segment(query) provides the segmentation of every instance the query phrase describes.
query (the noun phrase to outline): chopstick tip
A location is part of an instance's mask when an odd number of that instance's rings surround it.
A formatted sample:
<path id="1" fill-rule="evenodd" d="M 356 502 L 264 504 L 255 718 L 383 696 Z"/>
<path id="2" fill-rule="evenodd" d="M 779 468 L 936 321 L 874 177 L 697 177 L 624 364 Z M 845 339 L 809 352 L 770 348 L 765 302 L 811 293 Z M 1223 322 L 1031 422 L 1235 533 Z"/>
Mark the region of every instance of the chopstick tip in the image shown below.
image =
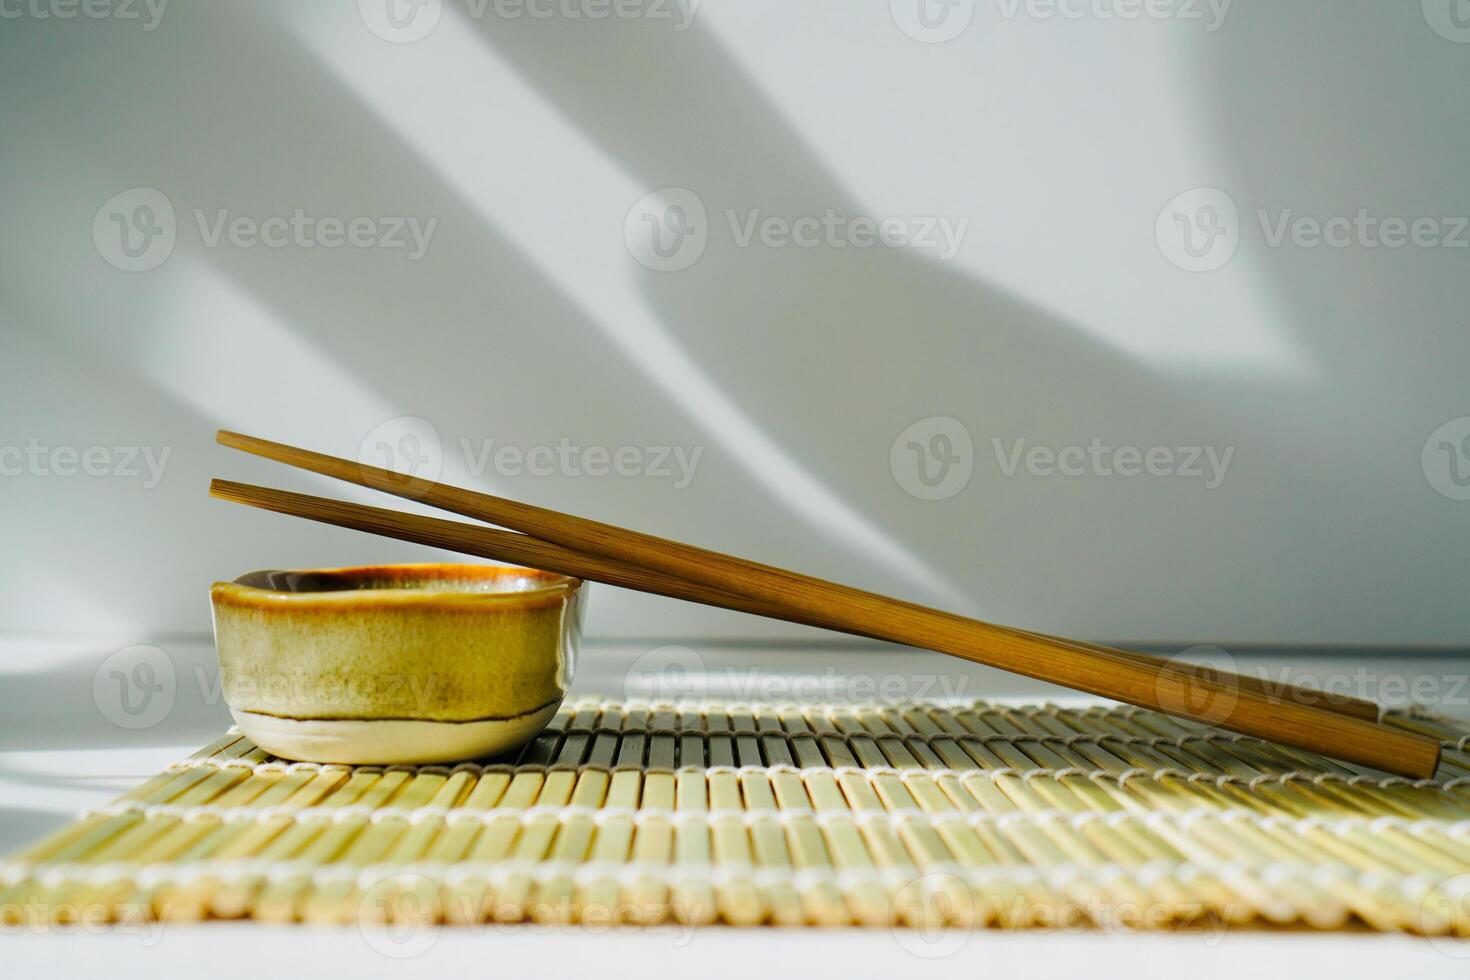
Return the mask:
<path id="1" fill-rule="evenodd" d="M 238 499 L 241 485 L 233 481 L 216 478 L 212 478 L 209 487 L 209 495 L 216 498 L 231 500 Z"/>

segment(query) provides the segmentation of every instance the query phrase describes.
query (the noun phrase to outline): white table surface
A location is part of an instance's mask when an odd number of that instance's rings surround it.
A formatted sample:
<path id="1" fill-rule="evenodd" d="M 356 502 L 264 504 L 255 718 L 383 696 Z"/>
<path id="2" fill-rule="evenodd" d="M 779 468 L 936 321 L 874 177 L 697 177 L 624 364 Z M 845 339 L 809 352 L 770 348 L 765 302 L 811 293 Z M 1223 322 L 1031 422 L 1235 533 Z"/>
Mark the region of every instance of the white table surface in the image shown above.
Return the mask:
<path id="1" fill-rule="evenodd" d="M 1467 976 L 1470 943 L 1431 942 L 1407 936 L 1254 931 L 1143 934 L 1083 932 L 955 933 L 930 938 L 881 930 L 740 930 L 722 927 L 652 929 L 490 925 L 384 936 L 349 928 L 273 927 L 234 922 L 187 925 L 155 923 L 43 933 L 21 926 L 5 926 L 0 958 L 12 977 L 61 970 L 65 976 L 254 977 L 275 970 L 378 976 L 403 969 L 516 971 L 527 975 L 650 976 L 693 970 L 715 977 L 751 977 L 756 971 L 794 974 L 834 967 L 847 976 L 891 976 L 901 971 L 969 966 L 1026 976 L 1125 975 L 1135 980 L 1176 976 L 1304 975 L 1330 968 L 1335 977 Z M 138 731 L 119 728 L 98 705 L 92 683 L 116 643 L 85 639 L 12 637 L 0 642 L 0 854 L 9 852 L 69 821 L 80 809 L 100 805 L 216 736 L 231 722 L 219 696 L 211 643 L 201 636 L 153 640 L 167 655 L 176 682 L 171 708 L 159 722 Z M 714 698 L 795 693 L 798 700 L 848 694 L 883 701 L 883 692 L 1031 701 L 1076 699 L 1062 689 L 924 653 L 839 644 L 789 649 L 688 644 L 705 672 L 698 689 Z M 1235 667 L 1276 677 L 1289 661 L 1290 680 L 1345 678 L 1355 693 L 1401 704 L 1400 683 L 1438 693 L 1444 713 L 1470 716 L 1464 679 L 1470 660 L 1451 655 L 1299 652 L 1277 661 L 1266 654 L 1235 654 Z M 592 645 L 583 651 L 574 693 L 617 697 L 638 693 L 653 644 Z M 664 651 L 654 661 L 688 658 L 683 650 Z"/>

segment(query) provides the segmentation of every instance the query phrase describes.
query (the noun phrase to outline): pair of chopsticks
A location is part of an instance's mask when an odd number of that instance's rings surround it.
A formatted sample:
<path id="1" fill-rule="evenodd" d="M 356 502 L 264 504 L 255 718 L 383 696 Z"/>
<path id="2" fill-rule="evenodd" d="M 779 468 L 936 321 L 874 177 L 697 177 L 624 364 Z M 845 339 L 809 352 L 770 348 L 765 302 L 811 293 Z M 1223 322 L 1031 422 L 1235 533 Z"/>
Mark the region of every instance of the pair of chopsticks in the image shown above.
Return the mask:
<path id="1" fill-rule="evenodd" d="M 1432 778 L 1439 762 L 1438 741 L 1378 724 L 1377 705 L 1354 698 L 1325 704 L 1321 693 L 1288 686 L 1268 687 L 1261 680 L 1206 668 L 1165 663 L 1144 655 L 992 624 L 770 566 L 523 503 L 232 432 L 219 431 L 218 443 L 295 467 L 410 499 L 511 530 L 501 530 L 223 480 L 212 481 L 211 495 L 271 511 L 514 564 L 535 567 L 626 588 L 928 649 L 1116 700 L 1414 778 Z"/>

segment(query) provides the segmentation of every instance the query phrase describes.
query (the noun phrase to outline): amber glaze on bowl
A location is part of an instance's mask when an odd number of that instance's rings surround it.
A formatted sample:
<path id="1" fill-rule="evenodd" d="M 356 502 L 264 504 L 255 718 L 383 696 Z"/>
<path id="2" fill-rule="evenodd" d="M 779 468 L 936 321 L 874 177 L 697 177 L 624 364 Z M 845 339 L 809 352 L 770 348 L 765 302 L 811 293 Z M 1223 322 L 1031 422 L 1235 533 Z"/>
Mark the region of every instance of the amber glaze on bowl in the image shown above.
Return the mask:
<path id="1" fill-rule="evenodd" d="M 501 566 L 446 564 L 405 564 L 332 569 L 256 571 L 210 588 L 224 696 L 240 729 L 260 747 L 276 755 L 303 761 L 367 764 L 447 762 L 501 753 L 525 742 L 551 719 L 568 690 L 579 640 L 585 590 L 581 580 L 549 572 Z"/>

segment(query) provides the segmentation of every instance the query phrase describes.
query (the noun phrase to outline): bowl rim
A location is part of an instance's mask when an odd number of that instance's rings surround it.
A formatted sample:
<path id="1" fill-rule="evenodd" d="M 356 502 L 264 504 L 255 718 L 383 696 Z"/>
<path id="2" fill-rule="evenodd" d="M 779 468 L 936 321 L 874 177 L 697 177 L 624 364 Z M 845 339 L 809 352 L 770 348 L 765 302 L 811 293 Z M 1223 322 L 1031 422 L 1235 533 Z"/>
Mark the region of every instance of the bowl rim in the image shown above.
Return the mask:
<path id="1" fill-rule="evenodd" d="M 443 606 L 469 606 L 498 609 L 531 607 L 557 603 L 576 594 L 584 583 L 582 579 L 546 570 L 509 565 L 438 562 L 423 562 L 292 569 L 268 568 L 245 573 L 230 581 L 217 581 L 210 587 L 211 600 L 229 605 L 258 608 L 309 607 L 335 608 L 366 605 L 401 607 Z M 544 580 L 534 588 L 512 591 L 466 591 L 450 589 L 418 589 L 395 586 L 299 591 L 252 584 L 246 580 L 269 575 L 322 575 L 348 577 L 384 576 L 389 573 L 404 576 L 418 575 L 428 578 L 528 578 Z"/>

